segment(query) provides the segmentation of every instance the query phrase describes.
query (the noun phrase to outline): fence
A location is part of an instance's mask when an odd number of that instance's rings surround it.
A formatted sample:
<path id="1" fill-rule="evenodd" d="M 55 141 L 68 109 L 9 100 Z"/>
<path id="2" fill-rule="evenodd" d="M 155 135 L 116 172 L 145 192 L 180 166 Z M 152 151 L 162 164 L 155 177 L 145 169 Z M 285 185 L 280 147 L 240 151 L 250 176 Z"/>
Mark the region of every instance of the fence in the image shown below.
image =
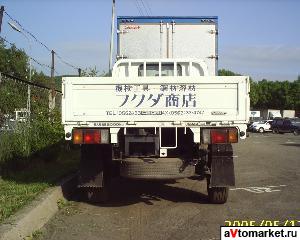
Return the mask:
<path id="1" fill-rule="evenodd" d="M 23 160 L 28 158 L 33 154 L 47 147 L 56 143 L 62 139 L 63 135 L 61 120 L 60 106 L 61 102 L 61 91 L 39 83 L 32 83 L 5 73 L 0 74 L 0 166 L 4 163 Z"/>
<path id="2" fill-rule="evenodd" d="M 54 49 L 44 43 L 34 34 L 30 31 L 19 21 L 5 10 L 4 6 L 0 7 L 0 73 L 0 105 L 0 171 L 5 164 L 9 162 L 15 163 L 22 160 L 26 160 L 36 153 L 60 141 L 63 136 L 63 129 L 61 123 L 61 115 L 60 111 L 61 99 L 61 93 L 60 89 L 61 81 L 61 77 L 54 77 L 54 75 L 66 75 L 66 70 L 62 67 L 64 74 L 58 72 L 59 64 L 72 70 L 71 75 L 76 74 L 81 75 L 81 68 L 67 61 Z M 25 44 L 29 49 L 42 50 L 49 56 L 50 64 L 35 57 L 27 53 L 8 38 L 10 31 L 15 31 L 21 33 L 18 37 L 25 39 Z M 51 77 L 44 75 L 50 70 Z M 24 78 L 27 74 L 30 81 Z"/>

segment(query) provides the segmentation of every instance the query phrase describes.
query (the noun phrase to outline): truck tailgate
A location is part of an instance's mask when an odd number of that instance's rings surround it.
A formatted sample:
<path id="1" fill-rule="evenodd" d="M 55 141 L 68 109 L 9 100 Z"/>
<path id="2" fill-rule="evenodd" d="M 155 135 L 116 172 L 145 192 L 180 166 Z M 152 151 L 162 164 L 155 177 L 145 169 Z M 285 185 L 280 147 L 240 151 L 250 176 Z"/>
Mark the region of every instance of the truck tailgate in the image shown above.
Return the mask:
<path id="1" fill-rule="evenodd" d="M 128 78 L 94 77 L 65 77 L 63 80 L 63 92 L 62 109 L 63 123 L 80 122 L 179 122 L 192 121 L 196 122 L 209 121 L 215 122 L 224 121 L 232 121 L 242 123 L 248 122 L 249 96 L 249 81 L 248 77 L 242 76 L 210 76 L 208 77 L 146 77 Z"/>

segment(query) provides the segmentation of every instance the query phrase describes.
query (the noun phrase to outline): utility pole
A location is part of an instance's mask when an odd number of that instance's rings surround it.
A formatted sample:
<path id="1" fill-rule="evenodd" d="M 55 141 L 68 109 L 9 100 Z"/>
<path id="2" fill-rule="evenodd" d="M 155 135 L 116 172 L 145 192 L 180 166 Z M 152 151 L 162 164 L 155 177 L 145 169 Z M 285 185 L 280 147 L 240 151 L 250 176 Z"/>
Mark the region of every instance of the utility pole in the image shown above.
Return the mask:
<path id="1" fill-rule="evenodd" d="M 52 85 L 52 89 L 50 90 L 49 91 L 49 112 L 52 112 L 54 110 L 55 106 L 55 101 L 56 93 L 54 89 L 55 89 L 55 81 L 54 77 L 55 65 L 55 61 L 54 56 L 55 58 L 55 53 L 52 49 L 51 54 L 51 80 L 53 81 Z"/>
<path id="2" fill-rule="evenodd" d="M 0 33 L 1 35 L 2 23 L 4 10 L 4 6 L 1 6 L 0 11 Z"/>
<path id="3" fill-rule="evenodd" d="M 53 80 L 54 76 L 54 69 L 55 71 L 54 62 L 54 57 L 55 53 L 53 49 L 51 52 L 51 60 L 52 58 L 51 63 L 51 77 Z"/>
<path id="4" fill-rule="evenodd" d="M 2 23 L 4 8 L 4 6 L 1 6 L 0 11 L 0 34 L 1 36 Z M 0 74 L 0 85 L 2 81 L 1 71 Z"/>
<path id="5" fill-rule="evenodd" d="M 82 72 L 81 68 L 78 68 L 78 76 L 81 77 L 81 70 Z"/>
<path id="6" fill-rule="evenodd" d="M 32 58 L 30 57 L 32 49 L 32 43 L 30 38 L 17 26 L 12 22 L 8 22 L 9 26 L 14 30 L 20 33 L 27 39 L 29 46 L 29 82 L 31 82 L 32 74 Z M 28 84 L 27 89 L 27 103 L 28 119 L 30 123 L 31 105 L 31 89 L 30 84 Z"/>
<path id="7" fill-rule="evenodd" d="M 112 13 L 111 30 L 111 34 L 110 47 L 110 51 L 109 68 L 109 73 L 111 76 L 112 62 L 113 49 L 114 37 L 114 29 L 115 13 L 115 0 L 112 0 Z"/>

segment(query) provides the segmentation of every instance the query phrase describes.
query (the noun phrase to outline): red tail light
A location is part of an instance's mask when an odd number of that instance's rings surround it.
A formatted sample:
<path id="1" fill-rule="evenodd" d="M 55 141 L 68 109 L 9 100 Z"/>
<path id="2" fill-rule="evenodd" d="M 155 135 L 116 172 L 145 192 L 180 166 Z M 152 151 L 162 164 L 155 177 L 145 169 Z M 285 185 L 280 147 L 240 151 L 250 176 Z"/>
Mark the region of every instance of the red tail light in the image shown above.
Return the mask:
<path id="1" fill-rule="evenodd" d="M 202 133 L 202 136 L 204 143 L 212 144 L 221 143 L 237 143 L 238 141 L 238 130 L 235 128 L 216 128 L 214 129 L 204 129 Z"/>
<path id="2" fill-rule="evenodd" d="M 109 131 L 106 129 L 74 129 L 73 132 L 73 143 L 76 144 L 94 144 L 109 143 L 109 139 L 108 137 Z"/>
<path id="3" fill-rule="evenodd" d="M 212 144 L 221 143 L 227 143 L 228 141 L 228 136 L 227 129 L 223 130 L 222 129 L 218 130 L 219 129 L 213 129 L 215 130 L 211 130 L 211 142 Z"/>
<path id="4" fill-rule="evenodd" d="M 85 130 L 83 136 L 84 134 L 84 143 L 87 144 L 97 144 L 101 143 L 101 134 L 100 130 Z"/>

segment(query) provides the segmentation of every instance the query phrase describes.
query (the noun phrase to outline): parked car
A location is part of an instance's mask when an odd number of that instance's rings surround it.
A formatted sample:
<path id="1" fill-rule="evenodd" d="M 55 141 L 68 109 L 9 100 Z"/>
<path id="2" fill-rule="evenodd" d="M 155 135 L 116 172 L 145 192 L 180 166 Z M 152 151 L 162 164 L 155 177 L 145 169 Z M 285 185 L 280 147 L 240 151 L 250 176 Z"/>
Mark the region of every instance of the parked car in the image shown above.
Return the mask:
<path id="1" fill-rule="evenodd" d="M 250 121 L 247 123 L 247 131 L 253 131 L 253 126 L 258 123 L 264 120 L 260 117 L 252 117 L 248 120 Z"/>
<path id="2" fill-rule="evenodd" d="M 252 132 L 255 125 L 259 123 L 261 121 L 255 121 L 253 122 L 248 124 L 247 129 L 247 131 L 251 131 Z"/>
<path id="3" fill-rule="evenodd" d="M 271 127 L 272 132 L 275 133 L 287 133 L 291 132 L 295 134 L 293 135 L 298 135 L 300 132 L 300 120 L 299 118 L 283 119 L 280 118 L 278 119 L 273 120 Z"/>
<path id="4" fill-rule="evenodd" d="M 271 131 L 271 124 L 273 120 L 264 120 L 266 121 L 261 121 L 256 124 L 253 126 L 253 130 L 254 132 L 258 132 L 262 133 L 266 131 Z"/>

